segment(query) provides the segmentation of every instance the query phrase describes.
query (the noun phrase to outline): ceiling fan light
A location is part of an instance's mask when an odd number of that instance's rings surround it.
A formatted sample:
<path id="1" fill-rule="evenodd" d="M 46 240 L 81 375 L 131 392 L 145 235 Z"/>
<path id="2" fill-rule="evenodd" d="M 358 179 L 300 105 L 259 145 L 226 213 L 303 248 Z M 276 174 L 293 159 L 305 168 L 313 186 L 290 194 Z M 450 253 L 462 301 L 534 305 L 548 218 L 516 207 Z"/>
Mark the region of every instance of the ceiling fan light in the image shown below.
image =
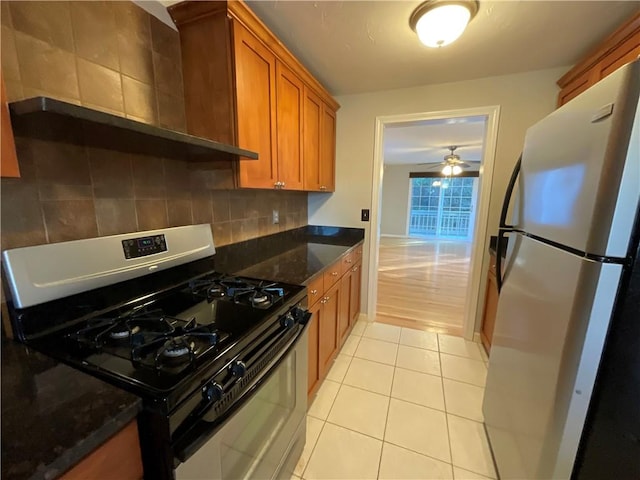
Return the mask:
<path id="1" fill-rule="evenodd" d="M 455 165 L 452 167 L 452 171 L 453 175 L 459 175 L 461 172 L 462 174 L 462 169 L 459 165 Z"/>
<path id="2" fill-rule="evenodd" d="M 442 174 L 446 176 L 448 176 L 452 174 L 453 169 L 451 165 L 445 165 L 442 170 Z"/>
<path id="3" fill-rule="evenodd" d="M 410 19 L 410 25 L 417 34 L 421 42 L 427 46 L 434 48 L 445 46 L 451 43 L 461 36 L 469 22 L 478 11 L 478 3 L 474 0 L 429 0 L 418 7 L 413 13 Z"/>

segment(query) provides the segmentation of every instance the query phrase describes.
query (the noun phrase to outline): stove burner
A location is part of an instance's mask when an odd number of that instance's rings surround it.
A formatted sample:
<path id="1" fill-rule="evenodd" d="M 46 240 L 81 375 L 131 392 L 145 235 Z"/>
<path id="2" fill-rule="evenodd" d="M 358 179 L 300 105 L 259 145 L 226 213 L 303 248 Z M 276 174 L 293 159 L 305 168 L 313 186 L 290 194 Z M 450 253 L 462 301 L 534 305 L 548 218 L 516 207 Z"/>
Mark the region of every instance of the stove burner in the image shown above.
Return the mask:
<path id="1" fill-rule="evenodd" d="M 214 285 L 209 288 L 207 292 L 209 297 L 214 298 L 221 298 L 226 297 L 226 292 L 224 288 L 222 286 L 218 285 Z"/>
<path id="2" fill-rule="evenodd" d="M 109 332 L 109 337 L 113 339 L 117 339 L 118 340 L 127 338 L 139 332 L 141 327 L 135 326 L 130 329 L 126 327 L 126 325 L 125 324 L 117 327 L 125 327 L 121 329 L 115 329 Z"/>
<path id="3" fill-rule="evenodd" d="M 263 309 L 267 309 L 280 300 L 284 298 L 285 293 L 283 288 L 276 283 L 270 283 L 262 281 L 232 277 L 209 277 L 192 281 L 189 285 L 192 294 L 205 298 L 209 301 L 217 299 L 229 298 L 236 303 L 242 303 L 255 308 Z"/>
<path id="4" fill-rule="evenodd" d="M 190 350 L 195 346 L 192 342 L 190 345 L 180 345 L 176 344 L 172 341 L 170 345 L 160 352 L 163 356 L 174 358 L 178 358 L 183 356 L 189 354 Z"/>
<path id="5" fill-rule="evenodd" d="M 256 292 L 251 298 L 252 303 L 257 304 L 261 304 L 269 301 L 269 296 L 263 293 Z"/>

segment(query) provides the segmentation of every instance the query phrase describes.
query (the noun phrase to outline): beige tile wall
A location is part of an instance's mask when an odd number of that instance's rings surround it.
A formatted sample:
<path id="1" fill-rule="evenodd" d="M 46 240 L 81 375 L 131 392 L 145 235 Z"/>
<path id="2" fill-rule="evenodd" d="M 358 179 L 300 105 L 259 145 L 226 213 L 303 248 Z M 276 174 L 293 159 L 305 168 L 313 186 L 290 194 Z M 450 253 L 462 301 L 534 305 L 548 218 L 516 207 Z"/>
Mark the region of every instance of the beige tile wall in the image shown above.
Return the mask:
<path id="1" fill-rule="evenodd" d="M 23 136 L 16 137 L 21 179 L 1 179 L 1 249 L 187 224 L 210 223 L 218 246 L 307 225 L 307 194 L 302 192 L 229 190 L 231 172 L 227 170 L 195 170 L 194 165 L 183 161 L 122 153 L 93 147 L 85 143 L 81 132 L 68 131 L 66 139 L 54 142 Z M 2 34 L 2 71 L 10 101 L 42 94 L 105 111 L 140 121 L 182 131 L 186 129 L 179 38 L 176 32 L 131 2 L 42 2 L 2 1 L 0 15 Z M 273 209 L 280 210 L 280 224 L 274 226 L 271 221 Z"/>

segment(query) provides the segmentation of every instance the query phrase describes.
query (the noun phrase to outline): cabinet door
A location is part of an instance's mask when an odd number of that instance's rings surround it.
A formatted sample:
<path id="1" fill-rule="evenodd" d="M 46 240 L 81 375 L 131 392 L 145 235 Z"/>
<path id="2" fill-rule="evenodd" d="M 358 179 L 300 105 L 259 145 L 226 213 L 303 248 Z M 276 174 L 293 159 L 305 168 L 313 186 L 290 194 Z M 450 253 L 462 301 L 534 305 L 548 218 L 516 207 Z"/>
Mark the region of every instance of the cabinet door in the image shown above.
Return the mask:
<path id="1" fill-rule="evenodd" d="M 352 282 L 352 286 L 350 299 L 349 316 L 349 328 L 357 321 L 360 311 L 361 289 L 361 263 L 357 263 L 351 270 Z"/>
<path id="2" fill-rule="evenodd" d="M 335 160 L 336 138 L 336 119 L 335 112 L 323 103 L 321 122 L 320 162 L 320 178 L 321 182 L 320 191 L 335 191 Z"/>
<path id="3" fill-rule="evenodd" d="M 289 190 L 302 190 L 304 182 L 303 169 L 302 125 L 303 117 L 303 85 L 300 79 L 285 66 L 277 60 L 276 67 L 276 80 L 277 92 L 276 96 L 277 126 L 278 179 L 284 184 L 282 188 Z"/>
<path id="4" fill-rule="evenodd" d="M 315 93 L 305 86 L 304 91 L 303 126 L 303 148 L 304 170 L 304 189 L 310 191 L 319 191 L 321 186 L 320 169 L 320 152 L 321 122 L 323 106 L 322 101 Z"/>
<path id="5" fill-rule="evenodd" d="M 598 79 L 593 77 L 594 73 L 593 71 L 588 71 L 570 83 L 559 92 L 558 99 L 558 107 L 563 105 L 586 90 L 596 82 Z"/>
<path id="6" fill-rule="evenodd" d="M 318 355 L 319 351 L 319 329 L 322 306 L 321 302 L 317 302 L 308 309 L 311 315 L 308 331 L 308 394 L 310 398 L 313 395 L 318 386 L 320 377 L 319 372 L 319 359 Z"/>
<path id="7" fill-rule="evenodd" d="M 640 55 L 640 31 L 639 31 L 608 54 L 598 65 L 600 75 L 600 79 L 604 78 L 625 64 L 634 60 Z"/>
<path id="8" fill-rule="evenodd" d="M 275 98 L 276 92 L 275 57 L 262 43 L 238 22 L 234 20 L 233 25 L 235 61 L 235 73 L 237 120 L 237 132 L 238 146 L 258 153 L 259 160 L 241 160 L 239 167 L 239 186 L 247 188 L 274 188 L 278 177 L 276 145 L 276 113 Z"/>
<path id="9" fill-rule="evenodd" d="M 352 294 L 353 284 L 353 277 L 351 271 L 349 271 L 341 278 L 340 287 L 340 306 L 338 320 L 338 346 L 342 345 L 346 339 L 349 330 L 350 318 L 350 302 Z"/>
<path id="10" fill-rule="evenodd" d="M 322 306 L 319 320 L 319 365 L 320 379 L 324 378 L 331 365 L 335 351 L 337 350 L 337 323 L 339 315 L 340 298 L 339 293 L 339 282 L 325 293 L 325 297 L 321 300 Z"/>
<path id="11" fill-rule="evenodd" d="M 107 478 L 125 480 L 137 480 L 143 478 L 143 471 L 137 422 L 134 420 L 88 455 L 72 468 L 61 476 L 59 480 L 78 480 Z"/>
<path id="12" fill-rule="evenodd" d="M 1 95 L 0 104 L 1 114 L 0 121 L 1 146 L 0 169 L 0 175 L 3 177 L 20 177 L 19 170 L 15 147 L 15 145 L 7 102 L 4 82 L 0 72 Z"/>

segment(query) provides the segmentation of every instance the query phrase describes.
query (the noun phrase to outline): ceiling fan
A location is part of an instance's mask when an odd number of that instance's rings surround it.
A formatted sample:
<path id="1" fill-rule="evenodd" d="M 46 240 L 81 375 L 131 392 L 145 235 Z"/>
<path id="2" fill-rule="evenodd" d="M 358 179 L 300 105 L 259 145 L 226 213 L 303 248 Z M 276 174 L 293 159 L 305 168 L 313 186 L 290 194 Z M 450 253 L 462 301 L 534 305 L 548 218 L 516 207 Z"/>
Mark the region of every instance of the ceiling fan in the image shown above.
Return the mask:
<path id="1" fill-rule="evenodd" d="M 432 165 L 429 170 L 441 169 L 443 175 L 447 176 L 460 174 L 463 170 L 471 167 L 471 164 L 480 164 L 480 161 L 465 161 L 461 160 L 459 155 L 455 154 L 455 151 L 459 146 L 453 145 L 446 148 L 451 152 L 444 156 L 444 160 L 438 164 L 422 163 L 417 165 Z"/>

